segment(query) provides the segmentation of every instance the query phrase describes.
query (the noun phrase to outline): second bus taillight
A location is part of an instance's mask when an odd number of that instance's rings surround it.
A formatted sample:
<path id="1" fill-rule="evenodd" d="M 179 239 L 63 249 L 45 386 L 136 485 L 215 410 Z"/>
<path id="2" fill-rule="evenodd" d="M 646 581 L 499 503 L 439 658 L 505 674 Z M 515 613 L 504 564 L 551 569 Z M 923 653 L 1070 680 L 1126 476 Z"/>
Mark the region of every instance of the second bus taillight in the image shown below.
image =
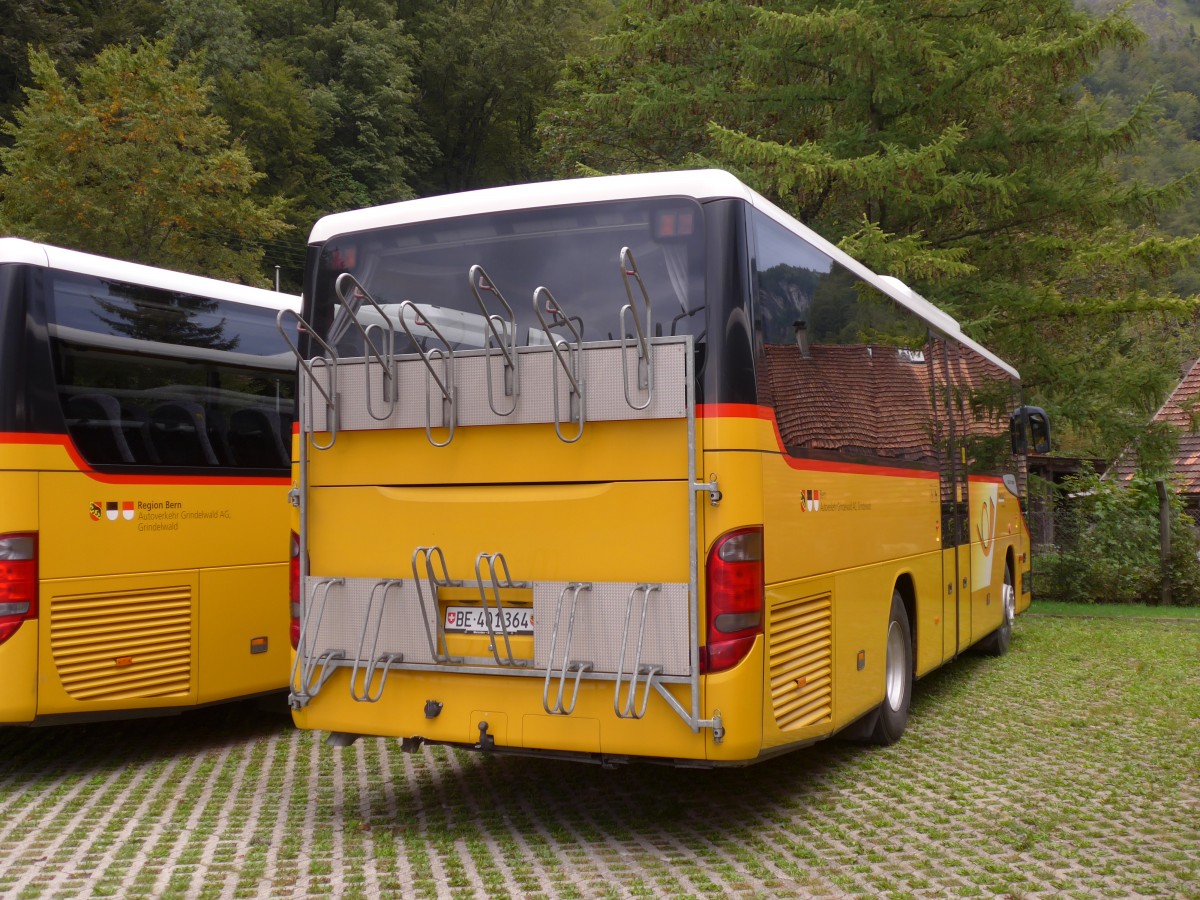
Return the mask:
<path id="1" fill-rule="evenodd" d="M 300 547 L 299 536 L 294 532 L 290 533 L 289 582 L 290 640 L 293 648 L 298 650 L 301 626 L 300 556 Z"/>
<path id="2" fill-rule="evenodd" d="M 762 630 L 764 602 L 763 532 L 761 525 L 731 532 L 719 538 L 711 550 L 706 564 L 707 612 L 707 645 L 702 656 L 702 669 L 710 673 L 730 668 L 746 657 Z"/>
<path id="3" fill-rule="evenodd" d="M 17 632 L 24 621 L 37 618 L 38 578 L 37 551 L 37 533 L 0 534 L 0 643 L 5 642 Z"/>

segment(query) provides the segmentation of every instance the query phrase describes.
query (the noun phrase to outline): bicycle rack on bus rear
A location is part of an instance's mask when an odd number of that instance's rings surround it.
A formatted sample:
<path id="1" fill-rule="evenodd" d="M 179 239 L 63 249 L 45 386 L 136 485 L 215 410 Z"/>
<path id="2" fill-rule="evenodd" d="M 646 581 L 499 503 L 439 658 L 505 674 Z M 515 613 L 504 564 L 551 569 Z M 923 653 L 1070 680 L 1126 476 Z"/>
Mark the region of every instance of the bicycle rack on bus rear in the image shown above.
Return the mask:
<path id="1" fill-rule="evenodd" d="M 425 428 L 427 440 L 436 447 L 448 446 L 459 424 L 553 423 L 558 440 L 572 444 L 582 439 L 585 421 L 673 418 L 686 419 L 689 541 L 688 583 L 513 582 L 502 553 L 478 554 L 475 579 L 490 639 L 491 660 L 451 655 L 438 598 L 439 589 L 469 586 L 450 579 L 440 547 L 418 547 L 412 558 L 412 584 L 393 579 L 301 579 L 307 593 L 295 706 L 308 702 L 338 667 L 349 667 L 354 699 L 369 703 L 381 698 L 388 673 L 397 668 L 475 673 L 490 671 L 543 679 L 543 709 L 554 715 L 572 715 L 584 680 L 613 682 L 615 715 L 633 719 L 644 717 L 653 691 L 695 732 L 710 728 L 717 743 L 724 733 L 720 715 L 702 718 L 699 693 L 698 548 L 697 493 L 707 492 L 712 504 L 721 502 L 716 476 L 702 483 L 697 478 L 693 337 L 651 337 L 651 301 L 628 246 L 620 253 L 621 275 L 628 303 L 619 309 L 620 340 L 584 344 L 581 321 L 568 316 L 546 286 L 533 294 L 534 310 L 549 345 L 517 347 L 515 314 L 481 266 L 471 266 L 467 275 L 485 324 L 481 350 L 457 354 L 429 315 L 409 300 L 400 304 L 399 323 L 418 351 L 410 355 L 395 354 L 393 321 L 356 280 L 342 279 L 339 297 L 343 306 L 329 340 L 355 326 L 363 332 L 364 359 L 346 364 L 383 369 L 382 409 L 370 397 L 353 401 L 363 412 L 340 408 L 338 361 L 333 349 L 301 322 L 327 356 L 299 361 L 308 385 L 302 432 L 309 436 L 318 430 L 316 395 L 324 397 L 328 444 L 308 439 L 316 451 L 331 447 L 339 429 Z M 342 649 L 317 650 L 311 620 L 319 624 L 336 583 L 357 581 L 353 599 L 359 651 L 353 662 Z M 501 590 L 531 585 L 534 607 L 534 661 L 517 659 L 503 613 Z M 379 654 L 381 626 L 396 603 L 417 603 L 424 626 L 387 653 Z M 404 367 L 423 366 L 427 372 L 424 422 L 416 411 L 401 409 Z M 298 502 L 301 507 L 302 576 L 306 577 L 308 454 L 301 445 Z M 466 385 L 487 385 L 486 404 L 459 406 L 459 377 Z M 580 619 L 594 626 L 600 616 L 617 619 L 624 612 L 622 625 L 581 638 Z M 385 325 L 362 325 L 356 311 L 369 301 Z M 483 294 L 493 294 L 504 314 L 489 313 Z M 680 702 L 670 689 L 689 685 L 691 700 Z M 680 631 L 670 622 L 684 625 L 688 645 L 673 643 Z M 501 366 L 505 403 L 491 368 Z M 432 403 L 442 403 L 441 425 L 435 425 Z M 588 388 L 604 386 L 593 407 Z M 435 440 L 433 429 L 448 428 L 446 441 Z M 674 646 L 664 657 L 663 640 Z"/>
<path id="2" fill-rule="evenodd" d="M 335 282 L 335 291 L 345 310 L 354 310 L 348 319 L 357 329 L 363 341 L 365 390 L 365 405 L 369 415 L 380 422 L 389 419 L 394 411 L 399 390 L 395 351 L 395 330 L 390 318 L 381 306 L 351 273 L 345 272 L 340 274 Z M 372 359 L 379 364 L 382 375 L 382 400 L 386 407 L 382 414 L 376 414 L 371 400 L 370 365 Z M 358 316 L 364 301 L 374 308 L 383 321 L 383 325 L 372 323 L 364 326 Z M 376 329 L 384 338 L 384 347 L 378 347 L 372 339 L 372 329 Z"/>
<path id="3" fill-rule="evenodd" d="M 484 552 L 477 556 L 475 565 L 476 577 L 482 607 L 484 611 L 484 620 L 490 639 L 489 649 L 493 654 L 496 664 L 510 666 L 525 665 L 527 661 L 515 659 L 513 653 L 500 596 L 500 589 L 526 588 L 530 586 L 526 583 L 517 583 L 512 581 L 505 558 L 499 551 L 491 554 Z M 491 587 L 495 605 L 496 619 L 504 642 L 505 656 L 501 657 L 489 608 L 487 587 Z M 485 561 L 487 565 L 489 578 L 486 586 L 480 567 Z M 498 562 L 503 572 L 503 578 L 499 576 L 496 568 Z"/>
<path id="4" fill-rule="evenodd" d="M 629 301 L 620 311 L 620 332 L 623 381 L 626 401 L 631 408 L 638 410 L 647 409 L 653 397 L 653 368 L 651 364 L 648 337 L 652 321 L 651 302 L 644 283 L 639 273 L 630 247 L 623 247 L 620 254 L 623 284 Z M 628 314 L 635 326 L 637 355 L 636 391 L 645 391 L 646 399 L 638 405 L 632 398 L 630 392 L 626 318 Z M 631 278 L 638 284 L 643 301 L 645 323 L 634 307 L 634 298 L 630 283 Z"/>
<path id="5" fill-rule="evenodd" d="M 301 626 L 296 655 L 292 666 L 290 706 L 296 709 L 302 708 L 317 694 L 336 669 L 335 662 L 345 659 L 346 651 L 341 649 L 330 649 L 311 654 L 307 652 L 309 646 L 320 632 L 331 589 L 335 586 L 344 584 L 344 578 L 323 579 L 314 585 L 312 591 L 313 603 L 302 604 Z M 316 618 L 315 627 L 313 621 L 314 610 Z"/>
<path id="6" fill-rule="evenodd" d="M 583 435 L 585 411 L 584 388 L 580 365 L 582 346 L 582 335 L 547 288 L 540 286 L 535 291 L 533 297 L 534 311 L 545 333 L 558 365 L 552 367 L 552 386 L 555 429 L 559 439 L 567 443 L 576 443 Z M 577 424 L 577 429 L 573 437 L 564 436 L 562 429 L 563 420 L 559 404 L 558 371 L 561 366 L 569 383 L 568 405 L 568 421 Z M 567 341 L 550 331 L 555 327 L 565 328 L 571 335 L 574 341 Z M 546 314 L 551 315 L 552 319 L 548 324 Z"/>
<path id="7" fill-rule="evenodd" d="M 543 707 L 548 714 L 570 715 L 575 707 L 583 674 L 593 669 L 591 661 L 573 661 L 569 659 L 580 592 L 591 590 L 591 583 L 573 582 L 566 585 L 560 593 L 556 609 L 548 656 L 550 661 L 547 666 L 543 692 Z M 569 593 L 571 598 L 570 611 L 559 673 L 556 701 L 552 705 L 549 696 L 552 675 L 557 667 L 555 654 L 557 647 L 563 602 Z M 564 692 L 568 671 L 576 672 L 569 705 L 564 703 Z"/>
<path id="8" fill-rule="evenodd" d="M 422 617 L 431 657 L 435 662 L 446 664 L 463 662 L 458 658 L 454 658 L 449 655 L 444 628 L 444 622 L 439 613 L 438 602 L 438 587 L 460 586 L 462 582 L 454 582 L 449 578 L 443 551 L 437 546 L 417 547 L 412 556 L 412 567 L 417 594 L 417 598 Z M 422 581 L 419 569 L 419 559 L 424 558 L 426 575 L 425 582 L 428 588 L 433 605 L 433 613 L 432 618 L 427 608 L 425 594 L 421 587 Z M 440 565 L 441 575 L 436 574 L 433 561 L 436 557 Z"/>
<path id="9" fill-rule="evenodd" d="M 456 422 L 456 389 L 454 377 L 454 352 L 449 343 L 428 316 L 423 315 L 417 305 L 410 300 L 405 300 L 400 304 L 399 317 L 400 325 L 416 348 L 427 370 L 426 395 L 426 414 L 425 429 L 427 438 L 434 447 L 446 447 L 454 438 Z M 442 397 L 442 427 L 448 428 L 448 436 L 444 442 L 437 442 L 432 435 L 431 385 L 436 385 Z M 413 333 L 406 320 L 406 312 L 410 309 L 415 313 L 415 325 L 428 329 L 444 346 L 426 350 Z M 442 363 L 442 376 L 438 375 L 435 360 Z"/>
<path id="10" fill-rule="evenodd" d="M 489 406 L 495 415 L 502 417 L 510 416 L 517 408 L 520 387 L 519 380 L 516 316 L 513 310 L 481 265 L 473 265 L 469 271 L 469 281 L 473 293 L 484 317 L 485 327 L 482 344 L 485 354 L 485 367 Z M 503 360 L 503 388 L 505 396 L 512 397 L 511 406 L 506 410 L 497 409 L 493 380 L 491 361 L 491 350 L 493 339 L 500 356 Z M 490 313 L 480 291 L 492 293 L 507 313 L 506 318 Z"/>
<path id="11" fill-rule="evenodd" d="M 333 446 L 337 438 L 339 415 L 339 397 L 337 389 L 337 355 L 331 346 L 324 341 L 298 313 L 290 309 L 281 309 L 277 315 L 276 324 L 283 338 L 297 359 L 300 370 L 306 377 L 301 380 L 300 388 L 303 398 L 301 405 L 301 425 L 307 424 L 310 430 L 308 440 L 315 449 L 326 450 Z M 327 356 L 316 356 L 306 360 L 290 336 L 288 329 L 284 327 L 284 319 L 289 315 L 295 319 L 298 333 L 304 333 L 326 351 Z M 315 422 L 314 389 L 325 399 L 325 430 L 330 436 L 328 444 L 317 444 L 315 437 Z M 323 385 L 316 375 L 318 368 L 329 372 L 328 385 Z"/>
<path id="12" fill-rule="evenodd" d="M 353 662 L 350 683 L 350 691 L 353 698 L 361 702 L 376 702 L 382 697 L 392 665 L 403 661 L 405 655 L 401 652 L 386 652 L 378 655 L 378 648 L 389 591 L 402 585 L 399 579 L 387 579 L 372 586 L 369 596 L 357 653 Z M 374 693 L 369 689 L 376 672 L 381 672 L 378 685 Z M 369 654 L 364 652 L 368 634 L 372 629 L 374 633 Z M 363 672 L 361 691 L 357 686 L 360 668 Z M 376 605 L 376 596 L 380 599 Z"/>
<path id="13" fill-rule="evenodd" d="M 618 666 L 614 694 L 614 711 L 619 718 L 642 718 L 648 706 L 649 696 L 655 676 L 661 674 L 662 666 L 655 665 L 643 666 L 641 660 L 644 644 L 650 595 L 662 590 L 662 584 L 639 584 L 631 590 L 628 601 L 622 638 L 620 662 Z M 630 622 L 638 595 L 642 598 L 640 621 L 637 637 L 636 652 L 629 669 L 628 693 L 623 702 L 621 698 L 622 682 L 626 674 L 625 661 L 629 635 Z M 635 699 L 638 680 L 641 675 L 645 676 L 641 707 L 635 711 Z"/>

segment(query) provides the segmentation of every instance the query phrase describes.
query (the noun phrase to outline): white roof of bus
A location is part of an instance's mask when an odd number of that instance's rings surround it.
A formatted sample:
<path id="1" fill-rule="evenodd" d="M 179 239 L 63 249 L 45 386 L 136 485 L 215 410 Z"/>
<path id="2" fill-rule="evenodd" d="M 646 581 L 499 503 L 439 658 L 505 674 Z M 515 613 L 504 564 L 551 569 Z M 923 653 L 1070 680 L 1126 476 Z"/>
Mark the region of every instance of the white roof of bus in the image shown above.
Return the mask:
<path id="1" fill-rule="evenodd" d="M 956 320 L 894 277 L 877 275 L 726 171 L 710 169 L 604 176 L 517 185 L 429 197 L 329 215 L 318 220 L 310 233 L 309 244 L 322 243 L 336 236 L 427 221 L 498 212 L 605 201 L 682 195 L 699 201 L 730 198 L 741 199 L 798 234 L 851 271 L 903 305 L 922 316 L 940 332 L 973 349 L 1015 377 L 1019 376 L 1015 369 L 966 336 Z"/>
<path id="2" fill-rule="evenodd" d="M 207 297 L 278 309 L 299 309 L 300 298 L 294 295 L 103 257 L 15 238 L 0 238 L 0 263 L 17 263 L 49 268 Z"/>

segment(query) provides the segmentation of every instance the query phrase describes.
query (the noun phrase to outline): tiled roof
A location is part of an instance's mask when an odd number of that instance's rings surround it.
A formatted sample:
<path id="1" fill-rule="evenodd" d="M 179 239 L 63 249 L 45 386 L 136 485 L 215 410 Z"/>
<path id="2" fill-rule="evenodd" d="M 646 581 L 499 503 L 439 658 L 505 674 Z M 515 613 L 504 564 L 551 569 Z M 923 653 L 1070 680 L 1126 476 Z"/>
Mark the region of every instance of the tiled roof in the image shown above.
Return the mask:
<path id="1" fill-rule="evenodd" d="M 1154 416 L 1151 422 L 1172 424 L 1179 429 L 1178 450 L 1173 469 L 1174 478 L 1180 492 L 1186 495 L 1200 495 L 1200 358 L 1193 363 L 1180 382 Z M 1133 475 L 1134 465 L 1130 456 L 1125 455 L 1110 470 L 1123 482 Z"/>
<path id="2" fill-rule="evenodd" d="M 937 458 L 937 433 L 944 416 L 934 416 L 928 351 L 909 355 L 887 346 L 813 344 L 807 357 L 801 355 L 796 345 L 767 345 L 766 383 L 760 387 L 760 397 L 773 397 L 778 425 L 784 446 L 933 464 Z M 961 359 L 956 367 L 956 379 L 969 396 L 984 396 L 980 388 L 999 376 L 1007 385 L 1008 375 L 981 358 Z M 974 435 L 994 434 L 1007 430 L 1007 419 L 999 422 L 998 413 L 975 409 L 967 431 Z M 941 345 L 934 345 L 933 352 L 940 355 Z"/>
<path id="3" fill-rule="evenodd" d="M 1179 384 L 1153 418 L 1154 422 L 1167 422 L 1175 425 L 1186 433 L 1200 432 L 1200 358 L 1192 365 Z"/>

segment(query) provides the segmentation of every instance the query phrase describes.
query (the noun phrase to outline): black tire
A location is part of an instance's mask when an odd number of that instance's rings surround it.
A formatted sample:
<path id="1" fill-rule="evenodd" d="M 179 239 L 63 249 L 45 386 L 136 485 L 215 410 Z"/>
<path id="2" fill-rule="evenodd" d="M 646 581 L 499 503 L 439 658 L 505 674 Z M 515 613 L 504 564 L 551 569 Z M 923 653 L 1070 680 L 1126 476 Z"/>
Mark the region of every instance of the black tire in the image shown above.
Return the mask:
<path id="1" fill-rule="evenodd" d="M 885 675 L 885 692 L 883 701 L 878 710 L 878 716 L 870 739 L 872 743 L 886 746 L 898 741 L 906 728 L 911 700 L 913 681 L 913 652 L 910 624 L 900 591 L 894 590 L 889 618 L 884 667 Z"/>
<path id="2" fill-rule="evenodd" d="M 982 653 L 993 656 L 1002 656 L 1008 652 L 1011 642 L 1013 626 L 1015 615 L 1015 582 L 1011 564 L 1006 562 L 1002 590 L 1002 623 L 998 628 L 980 642 L 979 648 Z"/>

